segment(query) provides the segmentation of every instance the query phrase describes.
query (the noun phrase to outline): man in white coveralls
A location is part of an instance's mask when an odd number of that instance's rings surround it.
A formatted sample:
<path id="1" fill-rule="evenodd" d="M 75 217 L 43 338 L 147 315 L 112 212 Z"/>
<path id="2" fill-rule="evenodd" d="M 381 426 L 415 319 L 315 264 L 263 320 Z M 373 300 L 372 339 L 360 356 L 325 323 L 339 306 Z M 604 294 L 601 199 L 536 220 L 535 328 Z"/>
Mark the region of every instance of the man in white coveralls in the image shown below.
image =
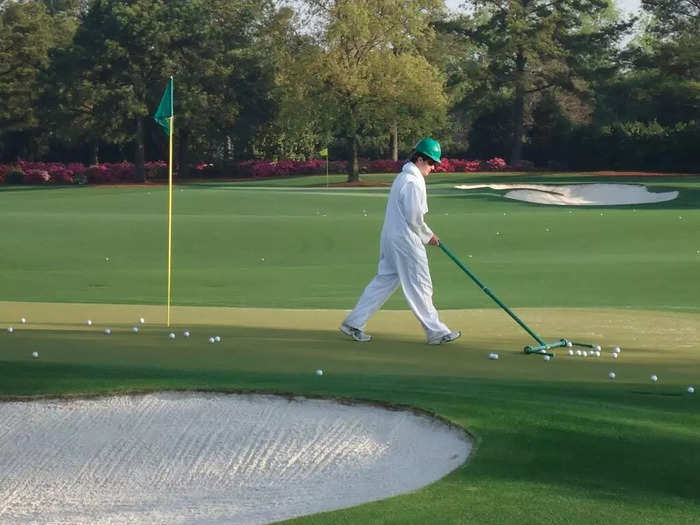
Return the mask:
<path id="1" fill-rule="evenodd" d="M 378 310 L 400 285 L 411 309 L 423 326 L 429 344 L 441 344 L 455 340 L 461 335 L 461 331 L 451 331 L 440 319 L 432 300 L 433 290 L 425 245 L 439 246 L 439 239 L 424 222 L 424 214 L 428 212 L 425 179 L 441 160 L 441 148 L 438 142 L 431 138 L 423 138 L 415 147 L 410 158 L 394 181 L 390 191 L 380 243 L 380 255 L 377 274 L 367 286 L 353 309 L 341 324 L 340 331 L 360 342 L 370 341 L 372 337 L 364 331 L 367 320 Z"/>

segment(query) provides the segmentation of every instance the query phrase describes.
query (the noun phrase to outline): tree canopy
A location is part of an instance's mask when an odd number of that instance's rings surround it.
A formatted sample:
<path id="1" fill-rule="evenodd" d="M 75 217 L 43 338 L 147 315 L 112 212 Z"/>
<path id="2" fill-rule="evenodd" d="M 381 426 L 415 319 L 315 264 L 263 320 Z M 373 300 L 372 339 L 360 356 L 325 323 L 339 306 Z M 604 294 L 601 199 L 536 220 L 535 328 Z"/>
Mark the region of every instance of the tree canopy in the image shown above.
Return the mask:
<path id="1" fill-rule="evenodd" d="M 482 158 L 500 156 L 515 166 L 531 164 L 591 167 L 606 162 L 629 166 L 652 164 L 661 168 L 691 169 L 698 164 L 684 151 L 698 139 L 700 115 L 700 0 L 642 0 L 644 15 L 638 23 L 638 35 L 626 45 L 622 39 L 636 21 L 622 19 L 610 0 L 473 0 L 455 13 L 448 13 L 442 0 L 306 0 L 284 4 L 271 0 L 0 0 L 0 160 L 67 158 L 95 163 L 102 159 L 134 161 L 143 177 L 144 160 L 165 157 L 167 140 L 151 119 L 169 76 L 175 77 L 176 152 L 181 174 L 197 163 L 250 159 L 312 158 L 328 147 L 333 158 L 346 158 L 350 181 L 358 178 L 360 156 L 393 157 L 407 153 L 421 136 L 434 135 L 443 143 L 445 153 Z M 609 157 L 591 152 L 612 147 Z"/>

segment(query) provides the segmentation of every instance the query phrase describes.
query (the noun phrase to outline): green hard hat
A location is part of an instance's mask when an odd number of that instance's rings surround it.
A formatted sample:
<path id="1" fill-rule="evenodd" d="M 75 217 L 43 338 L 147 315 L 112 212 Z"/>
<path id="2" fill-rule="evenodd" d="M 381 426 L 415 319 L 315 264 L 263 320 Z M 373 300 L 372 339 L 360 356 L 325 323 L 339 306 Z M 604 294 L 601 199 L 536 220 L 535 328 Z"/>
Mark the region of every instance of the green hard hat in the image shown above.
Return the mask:
<path id="1" fill-rule="evenodd" d="M 441 148 L 439 143 L 435 140 L 431 138 L 427 137 L 422 139 L 417 143 L 415 147 L 415 151 L 423 154 L 435 161 L 435 162 L 440 163 L 441 161 Z"/>

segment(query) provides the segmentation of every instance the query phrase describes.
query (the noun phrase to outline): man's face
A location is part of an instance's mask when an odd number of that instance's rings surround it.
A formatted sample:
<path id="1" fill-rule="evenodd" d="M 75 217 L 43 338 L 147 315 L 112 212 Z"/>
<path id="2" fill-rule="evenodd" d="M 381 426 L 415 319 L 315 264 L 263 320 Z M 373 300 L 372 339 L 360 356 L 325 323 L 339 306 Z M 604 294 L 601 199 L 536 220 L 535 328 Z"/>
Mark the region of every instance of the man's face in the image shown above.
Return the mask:
<path id="1" fill-rule="evenodd" d="M 435 169 L 435 162 L 431 159 L 426 159 L 420 156 L 417 160 L 416 165 L 423 176 L 426 177 Z"/>

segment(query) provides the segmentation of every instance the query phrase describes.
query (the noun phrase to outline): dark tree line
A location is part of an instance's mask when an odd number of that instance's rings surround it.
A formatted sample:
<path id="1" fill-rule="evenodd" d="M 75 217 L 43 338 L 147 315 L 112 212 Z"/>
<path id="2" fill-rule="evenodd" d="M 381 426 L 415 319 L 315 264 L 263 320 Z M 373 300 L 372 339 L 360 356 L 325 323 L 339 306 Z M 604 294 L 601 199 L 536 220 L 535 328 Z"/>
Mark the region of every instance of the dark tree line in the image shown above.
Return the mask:
<path id="1" fill-rule="evenodd" d="M 449 155 L 478 158 L 502 157 L 515 166 L 688 170 L 700 167 L 693 154 L 700 140 L 700 0 L 645 0 L 634 38 L 623 46 L 635 20 L 623 20 L 607 0 L 473 0 L 461 15 L 448 15 L 441 0 L 306 0 L 298 11 L 269 0 L 0 0 L 0 161 L 26 160 L 133 161 L 142 177 L 144 161 L 166 157 L 166 138 L 151 119 L 169 75 L 175 76 L 176 148 L 180 173 L 199 162 L 225 163 L 250 158 L 310 158 L 329 146 L 331 157 L 348 159 L 350 178 L 357 177 L 358 156 L 395 158 L 406 153 L 421 134 L 438 135 Z"/>

